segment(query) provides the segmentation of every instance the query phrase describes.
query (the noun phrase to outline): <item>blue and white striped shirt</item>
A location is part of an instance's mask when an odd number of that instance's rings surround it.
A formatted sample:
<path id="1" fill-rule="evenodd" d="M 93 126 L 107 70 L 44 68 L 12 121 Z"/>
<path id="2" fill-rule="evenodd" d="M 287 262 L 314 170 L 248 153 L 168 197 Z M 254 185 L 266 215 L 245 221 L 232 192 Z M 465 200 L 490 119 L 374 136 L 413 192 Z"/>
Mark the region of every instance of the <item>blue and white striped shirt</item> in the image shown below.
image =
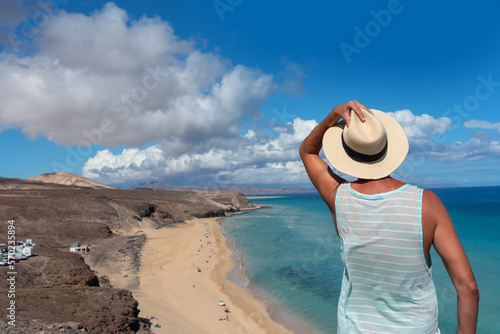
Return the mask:
<path id="1" fill-rule="evenodd" d="M 422 196 L 423 190 L 407 184 L 391 192 L 373 195 L 367 195 L 357 192 L 346 183 L 339 186 L 335 202 L 337 226 L 341 242 L 341 257 L 344 267 L 341 292 L 338 305 L 338 333 L 378 333 L 433 334 L 438 333 L 438 308 L 436 294 L 430 268 L 426 263 L 423 250 L 421 215 Z"/>

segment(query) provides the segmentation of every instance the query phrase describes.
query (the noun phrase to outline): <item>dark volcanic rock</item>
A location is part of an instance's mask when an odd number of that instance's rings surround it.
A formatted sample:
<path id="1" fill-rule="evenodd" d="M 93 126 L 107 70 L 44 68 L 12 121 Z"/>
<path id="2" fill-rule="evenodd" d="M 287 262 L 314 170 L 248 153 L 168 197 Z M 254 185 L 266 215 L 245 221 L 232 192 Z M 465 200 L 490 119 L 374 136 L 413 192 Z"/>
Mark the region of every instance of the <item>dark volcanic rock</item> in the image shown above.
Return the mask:
<path id="1" fill-rule="evenodd" d="M 37 287 L 40 288 L 45 288 L 65 286 L 99 286 L 98 279 L 89 267 L 84 261 L 81 255 L 64 251 L 56 251 L 51 249 L 39 247 L 37 250 L 37 256 L 32 257 L 28 260 L 20 261 L 16 266 L 16 289 Z M 7 288 L 7 277 L 8 267 L 0 267 L 0 288 Z"/>
<path id="2" fill-rule="evenodd" d="M 99 287 L 97 278 L 79 254 L 41 248 L 38 255 L 15 264 L 15 298 L 0 298 L 0 309 L 6 309 L 9 305 L 10 300 L 14 300 L 16 309 L 15 315 L 18 320 L 28 321 L 32 319 L 41 319 L 45 322 L 63 323 L 69 321 L 78 323 L 93 333 L 134 333 L 148 327 L 140 322 L 138 318 L 138 304 L 129 291 L 121 289 Z M 12 278 L 9 267 L 0 267 L 0 295 L 8 297 L 9 285 L 7 278 Z M 75 332 L 68 330 L 77 328 L 64 328 L 69 333 Z"/>
<path id="3" fill-rule="evenodd" d="M 138 205 L 137 203 L 135 210 L 140 218 L 150 217 L 154 214 L 157 209 L 157 206 L 153 204 L 149 203 L 139 203 Z"/>
<path id="4" fill-rule="evenodd" d="M 94 287 L 54 287 L 52 288 L 33 288 L 19 289 L 15 295 L 16 318 L 23 320 L 38 319 L 45 321 L 59 323 L 71 321 L 82 324 L 86 328 L 93 333 L 111 334 L 116 333 L 137 333 L 144 326 L 138 318 L 138 304 L 129 290 Z M 0 308 L 7 309 L 9 300 L 3 297 L 0 301 Z M 7 296 L 7 289 L 0 289 L 0 294 Z"/>
<path id="5" fill-rule="evenodd" d="M 75 322 L 59 323 L 55 323 L 51 322 L 43 321 L 39 319 L 27 320 L 15 320 L 15 326 L 10 325 L 7 320 L 0 321 L 0 333 L 5 334 L 31 334 L 35 333 L 42 334 L 58 334 L 63 333 L 68 334 L 72 334 L 91 333 L 83 325 Z"/>

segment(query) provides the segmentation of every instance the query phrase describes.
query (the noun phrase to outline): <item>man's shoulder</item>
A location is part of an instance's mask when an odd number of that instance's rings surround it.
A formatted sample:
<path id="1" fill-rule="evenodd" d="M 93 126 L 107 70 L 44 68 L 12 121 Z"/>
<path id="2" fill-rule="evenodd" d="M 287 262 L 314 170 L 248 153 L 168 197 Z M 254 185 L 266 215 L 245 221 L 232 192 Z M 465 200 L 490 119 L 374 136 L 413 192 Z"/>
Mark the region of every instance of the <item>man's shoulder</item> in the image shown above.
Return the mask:
<path id="1" fill-rule="evenodd" d="M 422 216 L 424 221 L 430 221 L 436 223 L 436 224 L 448 215 L 445 207 L 438 195 L 437 195 L 432 191 L 428 190 L 424 190 L 422 198 Z"/>

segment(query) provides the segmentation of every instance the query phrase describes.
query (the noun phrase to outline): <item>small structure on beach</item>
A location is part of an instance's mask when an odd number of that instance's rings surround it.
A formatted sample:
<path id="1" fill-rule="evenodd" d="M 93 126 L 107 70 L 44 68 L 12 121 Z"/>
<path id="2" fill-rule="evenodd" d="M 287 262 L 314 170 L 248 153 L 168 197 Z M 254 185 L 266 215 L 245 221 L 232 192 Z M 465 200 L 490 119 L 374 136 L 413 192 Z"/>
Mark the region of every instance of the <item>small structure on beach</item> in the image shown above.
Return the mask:
<path id="1" fill-rule="evenodd" d="M 70 252 L 81 253 L 85 253 L 90 251 L 90 247 L 88 245 L 84 246 L 82 246 L 81 247 L 80 242 L 76 242 L 70 246 L 69 249 Z"/>

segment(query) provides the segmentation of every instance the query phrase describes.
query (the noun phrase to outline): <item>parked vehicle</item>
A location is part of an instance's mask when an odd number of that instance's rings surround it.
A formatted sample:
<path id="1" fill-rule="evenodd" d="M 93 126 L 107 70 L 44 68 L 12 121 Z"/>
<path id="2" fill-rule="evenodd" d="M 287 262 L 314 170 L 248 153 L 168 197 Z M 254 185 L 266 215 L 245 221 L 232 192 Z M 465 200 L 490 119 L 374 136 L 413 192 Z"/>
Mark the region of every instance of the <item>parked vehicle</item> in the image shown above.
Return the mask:
<path id="1" fill-rule="evenodd" d="M 21 252 L 16 252 L 14 256 L 15 258 L 20 260 L 24 260 L 28 259 L 28 256 L 27 256 Z"/>

